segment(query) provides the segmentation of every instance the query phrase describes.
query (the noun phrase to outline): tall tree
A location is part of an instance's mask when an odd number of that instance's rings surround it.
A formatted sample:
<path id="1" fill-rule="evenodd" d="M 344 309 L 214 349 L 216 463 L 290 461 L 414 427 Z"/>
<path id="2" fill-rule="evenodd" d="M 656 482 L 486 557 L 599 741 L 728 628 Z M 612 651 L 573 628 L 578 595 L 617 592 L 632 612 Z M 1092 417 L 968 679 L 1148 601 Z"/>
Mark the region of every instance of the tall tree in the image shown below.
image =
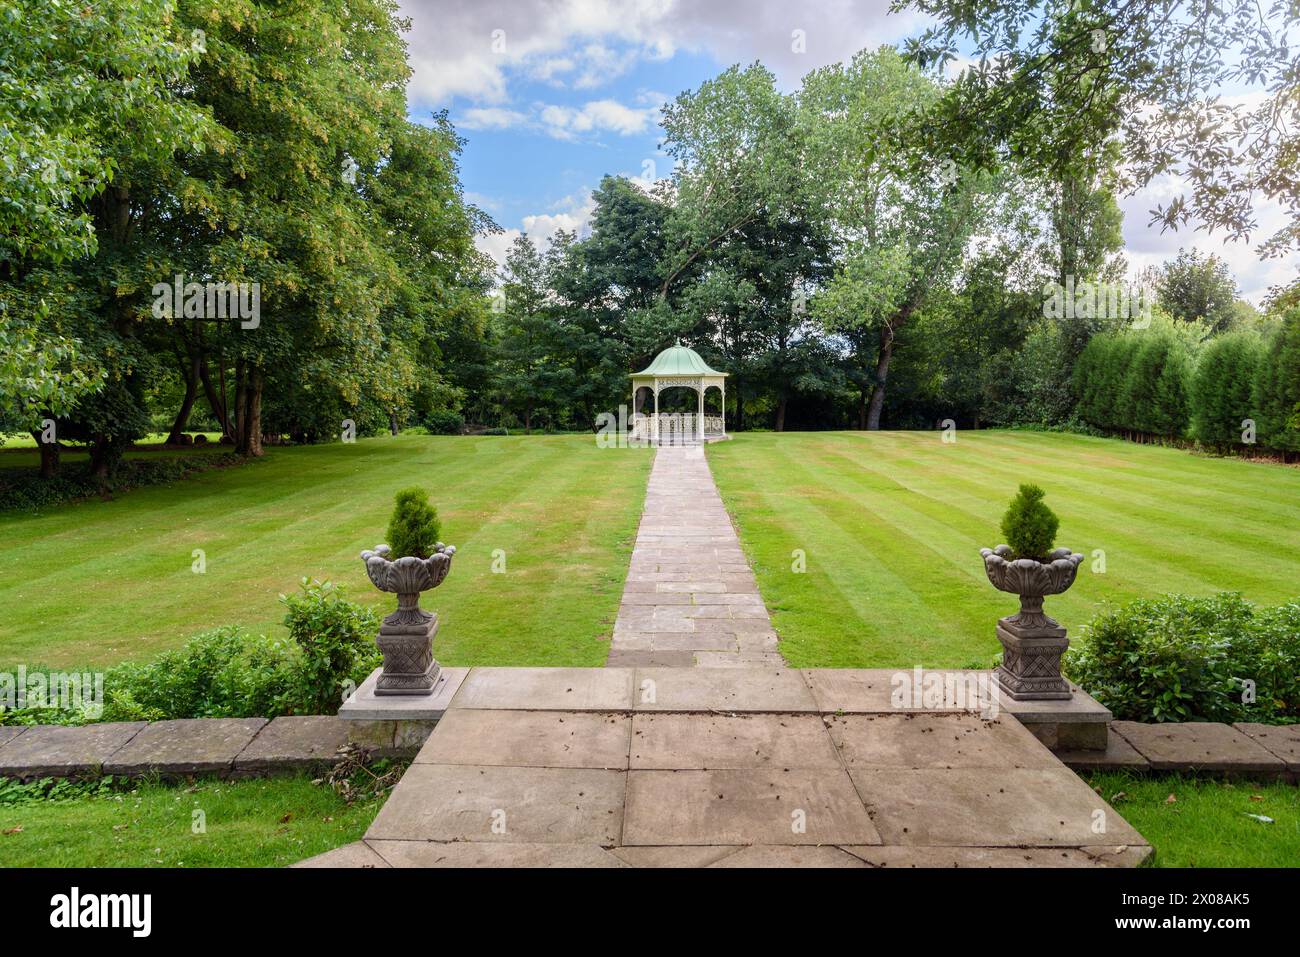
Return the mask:
<path id="1" fill-rule="evenodd" d="M 857 365 L 869 368 L 870 395 L 862 422 L 866 429 L 880 429 L 890 367 L 899 333 L 924 305 L 929 294 L 949 281 L 959 264 L 967 241 L 987 211 L 988 191 L 981 175 L 969 175 L 948 158 L 937 164 L 900 150 L 925 110 L 939 98 L 939 87 L 887 47 L 857 54 L 850 63 L 829 66 L 806 76 L 800 97 L 801 128 L 807 132 L 806 188 L 814 193 L 818 206 L 831 218 L 842 249 L 842 265 L 815 306 L 820 321 L 833 333 L 870 329 L 871 335 L 857 338 L 869 349 L 855 358 Z"/>

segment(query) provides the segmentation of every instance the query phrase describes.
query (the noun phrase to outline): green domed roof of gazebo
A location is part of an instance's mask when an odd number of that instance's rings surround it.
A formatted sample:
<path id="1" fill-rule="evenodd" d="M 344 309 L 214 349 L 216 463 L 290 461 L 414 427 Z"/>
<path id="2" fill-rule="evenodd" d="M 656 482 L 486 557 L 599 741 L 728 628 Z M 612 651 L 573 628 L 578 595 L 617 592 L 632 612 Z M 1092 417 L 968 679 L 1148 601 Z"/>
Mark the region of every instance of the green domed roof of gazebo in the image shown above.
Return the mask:
<path id="1" fill-rule="evenodd" d="M 646 369 L 633 374 L 633 377 L 658 376 L 693 376 L 704 375 L 723 376 L 728 374 L 713 369 L 692 349 L 681 345 L 679 340 L 677 344 L 660 352 Z"/>

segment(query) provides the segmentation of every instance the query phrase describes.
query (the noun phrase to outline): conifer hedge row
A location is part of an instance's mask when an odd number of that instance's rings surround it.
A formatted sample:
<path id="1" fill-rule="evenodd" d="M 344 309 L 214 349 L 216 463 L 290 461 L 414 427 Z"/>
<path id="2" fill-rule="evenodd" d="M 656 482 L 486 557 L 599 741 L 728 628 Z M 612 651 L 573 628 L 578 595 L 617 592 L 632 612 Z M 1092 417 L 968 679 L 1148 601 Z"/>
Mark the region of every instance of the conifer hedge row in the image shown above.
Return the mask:
<path id="1" fill-rule="evenodd" d="M 1075 364 L 1073 382 L 1079 418 L 1093 427 L 1137 437 L 1176 440 L 1194 439 L 1217 451 L 1256 449 L 1287 455 L 1300 452 L 1300 311 L 1300 307 L 1285 314 L 1276 327 L 1262 334 L 1252 329 L 1229 332 L 1197 345 L 1168 324 L 1094 336 Z"/>

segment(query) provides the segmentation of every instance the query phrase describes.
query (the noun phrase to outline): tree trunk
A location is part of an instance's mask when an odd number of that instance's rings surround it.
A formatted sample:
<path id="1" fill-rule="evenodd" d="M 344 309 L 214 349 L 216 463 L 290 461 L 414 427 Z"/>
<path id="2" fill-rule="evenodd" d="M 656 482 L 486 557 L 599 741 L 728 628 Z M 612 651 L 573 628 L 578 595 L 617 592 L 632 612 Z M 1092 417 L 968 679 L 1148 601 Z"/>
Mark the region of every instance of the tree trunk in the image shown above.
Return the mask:
<path id="1" fill-rule="evenodd" d="M 109 470 L 110 440 L 102 435 L 97 435 L 91 444 L 89 465 L 92 476 L 102 485 L 107 481 Z"/>
<path id="2" fill-rule="evenodd" d="M 866 430 L 879 430 L 885 394 L 886 385 L 894 340 L 894 334 L 891 326 L 887 325 L 882 328 L 880 352 L 877 361 L 874 374 L 875 382 L 867 412 Z"/>
<path id="3" fill-rule="evenodd" d="M 42 440 L 42 432 L 34 430 L 30 432 L 36 441 L 40 457 L 40 477 L 44 479 L 52 479 L 58 474 L 60 462 L 61 447 L 57 441 L 47 443 Z"/>
<path id="4" fill-rule="evenodd" d="M 399 433 L 398 420 L 395 412 L 390 412 L 389 417 L 389 422 L 390 432 L 393 436 L 397 436 Z"/>
<path id="5" fill-rule="evenodd" d="M 783 391 L 779 396 L 775 425 L 775 432 L 784 432 L 785 418 L 788 400 L 786 395 Z"/>
<path id="6" fill-rule="evenodd" d="M 182 373 L 185 377 L 185 393 L 179 410 L 166 440 L 168 444 L 177 444 L 181 441 L 180 437 L 186 430 L 191 412 L 198 393 L 201 358 L 196 354 L 190 357 L 187 363 L 182 363 Z"/>
<path id="7" fill-rule="evenodd" d="M 213 414 L 221 428 L 223 439 L 234 440 L 234 434 L 230 421 L 224 395 L 224 368 L 221 369 L 222 386 L 222 392 L 218 393 L 212 382 L 206 360 L 201 360 L 199 366 L 199 378 L 207 401 Z"/>
<path id="8" fill-rule="evenodd" d="M 858 430 L 864 430 L 867 428 L 867 419 L 868 397 L 865 386 L 860 389 L 859 395 L 858 414 Z"/>
<path id="9" fill-rule="evenodd" d="M 236 429 L 238 434 L 236 449 L 240 454 L 252 457 L 259 457 L 264 455 L 261 430 L 261 403 L 263 387 L 263 379 L 261 371 L 255 366 L 240 363 L 242 367 L 237 375 L 237 385 L 236 398 L 237 414 Z"/>

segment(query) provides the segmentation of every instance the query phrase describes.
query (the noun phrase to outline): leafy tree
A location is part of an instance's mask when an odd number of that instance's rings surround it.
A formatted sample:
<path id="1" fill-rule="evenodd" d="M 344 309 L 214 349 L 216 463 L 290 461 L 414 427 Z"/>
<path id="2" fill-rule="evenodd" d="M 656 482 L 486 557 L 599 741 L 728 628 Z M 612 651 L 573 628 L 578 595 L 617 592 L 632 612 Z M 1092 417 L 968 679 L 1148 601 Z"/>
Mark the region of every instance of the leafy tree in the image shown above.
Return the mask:
<path id="1" fill-rule="evenodd" d="M 799 97 L 800 125 L 806 139 L 806 187 L 815 206 L 825 209 L 842 244 L 842 266 L 828 286 L 830 295 L 818 301 L 818 318 L 832 334 L 869 329 L 875 348 L 855 361 L 870 366 L 871 396 L 866 409 L 865 428 L 879 429 L 894 346 L 900 332 L 923 306 L 929 293 L 947 283 L 960 263 L 965 244 L 987 209 L 987 182 L 963 173 L 955 164 L 921 163 L 897 150 L 925 110 L 939 98 L 939 87 L 888 48 L 858 54 L 849 64 L 826 67 L 807 76 Z"/>
<path id="2" fill-rule="evenodd" d="M 1156 291 L 1160 305 L 1175 319 L 1191 322 L 1202 321 L 1214 332 L 1221 332 L 1231 326 L 1237 314 L 1234 305 L 1237 294 L 1237 287 L 1226 262 L 1215 254 L 1203 255 L 1196 250 L 1187 251 L 1180 249 L 1176 258 L 1164 265 L 1156 281 Z"/>
<path id="3" fill-rule="evenodd" d="M 1022 165 L 1062 178 L 1073 162 L 1078 144 L 1123 137 L 1127 186 L 1135 189 L 1168 172 L 1183 175 L 1191 189 L 1153 211 L 1153 220 L 1171 228 L 1194 222 L 1241 239 L 1257 229 L 1253 211 L 1257 195 L 1277 201 L 1290 213 L 1289 221 L 1260 247 L 1261 255 L 1279 255 L 1300 244 L 1300 169 L 1295 162 L 1300 132 L 1276 119 L 1292 109 L 1297 63 L 1292 37 L 1300 12 L 1286 0 L 1253 4 L 1198 4 L 1182 7 L 1163 0 L 1089 0 L 1070 4 L 1047 0 L 894 0 L 893 9 L 914 8 L 938 21 L 920 37 L 907 43 L 908 56 L 924 67 L 941 65 L 963 51 L 977 59 L 946 91 L 919 132 L 930 156 L 954 156 L 960 166 L 997 168 L 1006 154 Z M 1257 104 L 1232 107 L 1216 93 L 1235 84 L 1263 94 Z"/>
<path id="4" fill-rule="evenodd" d="M 554 361 L 556 330 L 549 300 L 548 267 L 546 259 L 529 236 L 523 234 L 515 239 L 507 255 L 503 276 L 504 309 L 499 318 L 498 384 L 504 393 L 503 404 L 520 412 L 526 432 L 532 429 L 535 414 L 541 409 L 552 422 L 555 417 L 555 406 L 571 382 L 571 371 Z"/>
<path id="5" fill-rule="evenodd" d="M 121 184 L 127 156 L 165 159 L 177 145 L 195 147 L 203 141 L 210 124 L 201 110 L 179 97 L 174 89 L 201 51 L 202 38 L 178 29 L 175 0 L 101 0 L 76 3 L 65 0 L 0 0 L 0 19 L 4 32 L 4 51 L 0 58 L 0 153 L 5 170 L 0 179 L 0 263 L 11 267 L 26 261 L 57 262 L 94 253 L 98 236 L 87 203 L 116 179 Z"/>

